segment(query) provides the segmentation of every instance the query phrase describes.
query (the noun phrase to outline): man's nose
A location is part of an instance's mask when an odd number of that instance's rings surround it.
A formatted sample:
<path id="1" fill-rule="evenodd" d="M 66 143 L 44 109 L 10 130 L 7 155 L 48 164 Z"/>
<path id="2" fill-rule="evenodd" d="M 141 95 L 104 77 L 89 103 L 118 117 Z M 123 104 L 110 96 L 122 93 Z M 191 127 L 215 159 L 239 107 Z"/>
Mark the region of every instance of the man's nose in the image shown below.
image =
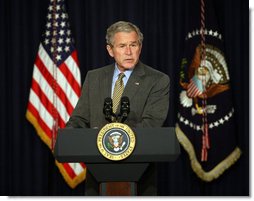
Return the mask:
<path id="1" fill-rule="evenodd" d="M 132 54 L 132 51 L 130 46 L 126 46 L 125 53 L 128 55 Z"/>

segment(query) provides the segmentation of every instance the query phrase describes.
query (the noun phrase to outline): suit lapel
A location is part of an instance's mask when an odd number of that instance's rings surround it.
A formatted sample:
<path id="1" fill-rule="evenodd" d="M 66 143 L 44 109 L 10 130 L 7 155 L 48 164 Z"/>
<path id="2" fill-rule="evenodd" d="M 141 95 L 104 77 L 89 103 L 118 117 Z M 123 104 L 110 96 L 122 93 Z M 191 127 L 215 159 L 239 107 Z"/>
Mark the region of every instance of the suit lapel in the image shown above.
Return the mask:
<path id="1" fill-rule="evenodd" d="M 101 76 L 101 88 L 100 86 L 101 92 L 101 96 L 103 100 L 107 97 L 111 97 L 111 93 L 112 81 L 114 69 L 114 65 L 113 64 L 109 67 L 111 68 L 105 68 Z"/>
<path id="2" fill-rule="evenodd" d="M 142 79 L 141 79 L 143 75 L 145 75 L 144 67 L 142 63 L 140 62 L 139 62 L 134 69 L 128 81 L 124 91 L 123 96 L 127 96 L 131 103 L 131 100 L 138 90 L 142 84 Z"/>

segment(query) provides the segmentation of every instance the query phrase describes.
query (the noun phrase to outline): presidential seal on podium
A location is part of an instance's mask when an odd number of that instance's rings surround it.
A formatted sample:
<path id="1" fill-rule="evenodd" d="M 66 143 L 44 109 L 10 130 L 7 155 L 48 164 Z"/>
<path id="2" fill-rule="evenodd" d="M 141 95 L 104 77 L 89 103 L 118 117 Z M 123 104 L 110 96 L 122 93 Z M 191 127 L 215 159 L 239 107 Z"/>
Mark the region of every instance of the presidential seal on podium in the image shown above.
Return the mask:
<path id="1" fill-rule="evenodd" d="M 109 123 L 104 126 L 99 132 L 97 138 L 97 146 L 101 154 L 106 158 L 110 160 L 117 161 L 122 160 L 128 157 L 133 151 L 135 147 L 136 142 L 136 138 L 134 133 L 131 128 L 127 125 L 122 123 Z"/>

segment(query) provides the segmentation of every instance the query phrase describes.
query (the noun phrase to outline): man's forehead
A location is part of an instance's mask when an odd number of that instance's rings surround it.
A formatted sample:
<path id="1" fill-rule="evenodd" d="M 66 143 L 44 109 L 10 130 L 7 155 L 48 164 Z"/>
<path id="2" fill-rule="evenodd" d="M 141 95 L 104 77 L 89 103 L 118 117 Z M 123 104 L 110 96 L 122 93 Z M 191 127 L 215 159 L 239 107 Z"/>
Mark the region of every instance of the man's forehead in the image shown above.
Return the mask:
<path id="1" fill-rule="evenodd" d="M 138 36 L 136 32 L 134 31 L 130 32 L 117 32 L 114 36 L 114 38 L 120 40 L 135 41 L 138 39 Z"/>

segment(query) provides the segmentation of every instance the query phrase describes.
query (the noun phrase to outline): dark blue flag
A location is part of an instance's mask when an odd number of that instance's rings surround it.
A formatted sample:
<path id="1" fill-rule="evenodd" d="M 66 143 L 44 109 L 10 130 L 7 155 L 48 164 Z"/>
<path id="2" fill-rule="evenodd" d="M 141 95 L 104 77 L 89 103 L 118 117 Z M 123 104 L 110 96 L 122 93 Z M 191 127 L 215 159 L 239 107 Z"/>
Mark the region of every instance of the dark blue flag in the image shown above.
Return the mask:
<path id="1" fill-rule="evenodd" d="M 201 43 L 201 21 L 200 0 L 189 2 L 188 12 L 187 16 L 191 16 L 187 24 L 188 28 L 185 40 L 185 47 L 180 67 L 180 77 L 179 82 L 180 86 L 179 99 L 179 110 L 177 118 L 176 131 L 177 136 L 180 143 L 188 154 L 190 159 L 191 167 L 198 177 L 205 181 L 211 181 L 217 178 L 227 169 L 237 161 L 241 155 L 241 151 L 237 144 L 235 124 L 235 113 L 232 101 L 232 91 L 230 87 L 230 79 L 228 65 L 224 54 L 223 37 L 219 29 L 212 0 L 204 0 L 205 6 L 204 18 L 205 22 L 203 38 L 204 46 Z M 205 51 L 202 53 L 203 47 Z"/>

